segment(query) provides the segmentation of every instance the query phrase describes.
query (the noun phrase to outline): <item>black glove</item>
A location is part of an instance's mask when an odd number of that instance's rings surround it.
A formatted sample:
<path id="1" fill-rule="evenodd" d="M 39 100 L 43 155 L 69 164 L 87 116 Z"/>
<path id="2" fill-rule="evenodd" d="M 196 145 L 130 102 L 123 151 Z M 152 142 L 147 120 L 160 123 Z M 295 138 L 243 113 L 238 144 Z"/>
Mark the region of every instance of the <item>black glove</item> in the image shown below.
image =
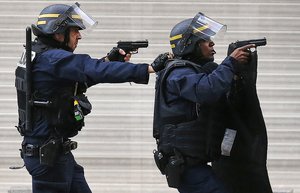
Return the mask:
<path id="1" fill-rule="evenodd" d="M 124 59 L 125 55 L 120 54 L 119 49 L 120 51 L 120 48 L 114 47 L 113 48 L 107 55 L 108 60 L 111 61 L 118 61 L 122 62 L 126 61 Z"/>
<path id="2" fill-rule="evenodd" d="M 169 53 L 165 53 L 158 55 L 151 65 L 154 71 L 157 72 L 165 68 L 165 64 L 168 59 L 169 59 Z"/>

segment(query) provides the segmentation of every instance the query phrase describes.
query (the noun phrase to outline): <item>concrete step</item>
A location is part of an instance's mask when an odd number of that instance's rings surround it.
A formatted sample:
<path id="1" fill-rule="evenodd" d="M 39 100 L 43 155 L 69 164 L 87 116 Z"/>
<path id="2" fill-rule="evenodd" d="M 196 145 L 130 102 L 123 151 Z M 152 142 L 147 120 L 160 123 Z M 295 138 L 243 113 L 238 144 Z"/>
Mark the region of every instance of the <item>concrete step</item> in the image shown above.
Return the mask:
<path id="1" fill-rule="evenodd" d="M 112 184 L 90 183 L 89 185 L 91 189 L 92 189 L 94 193 L 101 193 L 128 193 L 129 190 L 130 192 L 131 193 L 141 193 L 139 192 L 148 193 L 153 193 L 154 190 L 155 192 L 156 193 L 172 193 L 179 192 L 175 189 L 166 187 L 166 185 L 165 184 L 161 185 L 162 184 L 148 185 L 141 185 L 133 184 L 135 185 L 121 184 L 120 185 Z M 18 186 L 14 185 L 12 186 L 2 187 L 2 189 L 6 191 L 8 190 L 8 193 L 31 193 L 31 190 L 30 185 L 20 185 Z M 273 192 L 276 193 L 290 193 L 297 192 L 299 191 L 299 187 L 282 186 L 273 186 Z M 0 190 L 1 192 L 1 187 Z"/>
<path id="2" fill-rule="evenodd" d="M 166 29 L 155 28 L 149 29 L 140 29 L 134 30 L 126 28 L 122 30 L 108 29 L 104 29 L 100 27 L 95 29 L 87 36 L 83 36 L 83 40 L 80 40 L 79 46 L 84 43 L 103 44 L 115 44 L 120 40 L 142 40 L 147 39 L 149 42 L 149 48 L 156 44 L 162 44 L 169 45 L 169 35 L 172 28 L 171 26 Z M 229 28 L 226 33 L 223 39 L 218 39 L 217 45 L 226 45 L 237 40 L 246 40 L 267 37 L 267 46 L 272 45 L 289 45 L 290 47 L 290 42 L 299 40 L 299 31 L 295 31 L 291 34 L 290 32 L 282 31 L 249 31 L 246 33 L 243 31 L 231 29 Z M 10 43 L 17 43 L 21 45 L 25 43 L 25 28 L 20 28 L 20 26 L 16 26 L 10 29 L 0 27 L 0 31 L 2 35 L 0 38 L 1 46 Z M 176 23 L 170 22 L 172 24 Z"/>
<path id="3" fill-rule="evenodd" d="M 160 15 L 157 16 L 153 15 L 147 16 L 142 15 L 146 12 L 141 13 L 136 16 L 132 16 L 127 14 L 122 16 L 123 19 L 121 21 L 119 15 L 104 15 L 95 15 L 93 16 L 95 20 L 100 21 L 99 26 L 104 26 L 108 29 L 121 30 L 125 29 L 146 30 L 152 30 L 155 23 L 155 29 L 169 30 L 177 23 L 188 17 L 192 17 L 199 11 L 198 7 L 196 11 L 190 12 L 188 16 L 170 16 L 168 17 Z M 229 26 L 230 30 L 247 31 L 262 31 L 266 30 L 266 26 L 276 26 L 278 31 L 282 31 L 286 30 L 286 25 L 276 25 L 279 23 L 285 24 L 286 23 L 292 21 L 294 25 L 289 25 L 289 30 L 293 30 L 298 31 L 300 26 L 299 21 L 299 17 L 295 16 L 285 17 L 279 17 L 274 20 L 274 17 L 277 16 L 276 10 L 274 10 L 274 15 L 269 16 L 265 15 L 249 16 L 250 15 L 238 17 L 238 15 L 232 16 L 228 16 L 214 15 L 208 13 L 210 12 L 205 12 L 206 14 L 222 23 L 226 23 L 227 26 Z M 0 26 L 5 29 L 15 29 L 17 25 L 19 29 L 23 29 L 30 24 L 36 22 L 36 18 L 38 14 L 26 15 L 22 14 L 18 15 L 15 14 L 5 15 L 0 14 L 3 19 L 0 22 Z M 296 12 L 297 9 L 290 9 Z M 115 25 L 110 25 L 113 23 Z M 173 12 L 177 14 L 179 13 Z"/>
<path id="4" fill-rule="evenodd" d="M 91 1 L 86 1 L 81 3 L 81 7 L 91 15 L 97 15 L 104 16 L 108 14 L 112 15 L 127 16 L 128 14 L 134 16 L 154 16 L 159 15 L 166 16 L 176 16 L 181 15 L 186 16 L 190 16 L 189 13 L 199 12 L 199 5 L 204 13 L 218 15 L 222 14 L 224 10 L 228 10 L 227 17 L 249 17 L 249 15 L 267 15 L 266 13 L 273 15 L 277 15 L 276 10 L 281 10 L 282 17 L 298 16 L 298 12 L 295 11 L 300 7 L 300 5 L 291 0 L 284 3 L 285 6 L 282 6 L 282 3 L 275 2 L 271 2 L 267 4 L 264 4 L 257 0 L 255 1 L 258 3 L 252 2 L 245 6 L 246 3 L 233 0 L 224 2 L 214 1 L 200 1 L 202 2 L 187 1 L 183 2 L 178 0 L 171 3 L 163 1 L 130 1 L 132 2 L 124 1 L 105 1 L 101 2 L 95 0 Z M 1 2 L 2 5 L 7 7 L 2 14 L 11 14 L 13 10 L 24 15 L 39 14 L 39 10 L 50 4 L 48 2 L 40 1 L 35 1 L 35 7 L 32 7 L 32 1 L 24 1 L 21 6 L 16 2 Z M 123 6 L 129 7 L 131 11 L 124 11 Z M 172 12 L 166 12 L 166 10 L 172 10 Z M 24 8 L 29 11 L 23 12 Z M 237 9 L 241 11 L 237 12 L 232 11 L 237 10 Z M 186 7 L 183 11 L 182 6 Z M 258 10 L 263 10 L 265 11 L 258 12 Z M 211 6 L 216 4 L 219 6 Z"/>

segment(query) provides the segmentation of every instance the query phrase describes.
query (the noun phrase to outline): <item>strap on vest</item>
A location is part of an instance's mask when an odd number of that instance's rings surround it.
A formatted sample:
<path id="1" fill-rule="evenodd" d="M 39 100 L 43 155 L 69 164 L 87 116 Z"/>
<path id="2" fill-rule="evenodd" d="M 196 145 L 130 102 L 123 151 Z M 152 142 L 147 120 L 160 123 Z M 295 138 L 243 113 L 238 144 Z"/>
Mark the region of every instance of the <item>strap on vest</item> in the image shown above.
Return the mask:
<path id="1" fill-rule="evenodd" d="M 16 89 L 21 91 L 26 92 L 26 81 L 23 79 L 19 77 L 16 77 L 15 81 L 15 85 Z"/>

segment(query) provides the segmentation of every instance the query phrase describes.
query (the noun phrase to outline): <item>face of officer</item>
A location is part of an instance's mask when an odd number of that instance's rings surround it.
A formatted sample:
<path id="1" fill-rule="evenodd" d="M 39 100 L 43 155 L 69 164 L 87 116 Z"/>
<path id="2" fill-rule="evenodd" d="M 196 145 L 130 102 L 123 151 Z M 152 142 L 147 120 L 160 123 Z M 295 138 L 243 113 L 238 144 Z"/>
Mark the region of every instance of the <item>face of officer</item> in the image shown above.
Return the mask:
<path id="1" fill-rule="evenodd" d="M 69 34 L 69 40 L 67 46 L 68 44 L 68 47 L 72 50 L 70 51 L 74 51 L 76 48 L 79 40 L 82 38 L 78 27 L 70 27 Z M 54 39 L 55 39 L 60 42 L 64 42 L 65 38 L 65 35 L 63 34 L 56 34 L 54 35 Z"/>
<path id="2" fill-rule="evenodd" d="M 214 56 L 216 53 L 216 52 L 213 47 L 215 44 L 212 40 L 208 39 L 210 40 L 202 40 L 198 42 L 198 48 L 199 46 L 198 52 L 201 52 L 198 54 L 202 56 L 201 57 L 200 59 L 207 61 L 214 61 Z"/>
<path id="3" fill-rule="evenodd" d="M 76 48 L 79 40 L 82 38 L 78 27 L 71 27 L 70 30 L 68 46 L 74 51 Z"/>

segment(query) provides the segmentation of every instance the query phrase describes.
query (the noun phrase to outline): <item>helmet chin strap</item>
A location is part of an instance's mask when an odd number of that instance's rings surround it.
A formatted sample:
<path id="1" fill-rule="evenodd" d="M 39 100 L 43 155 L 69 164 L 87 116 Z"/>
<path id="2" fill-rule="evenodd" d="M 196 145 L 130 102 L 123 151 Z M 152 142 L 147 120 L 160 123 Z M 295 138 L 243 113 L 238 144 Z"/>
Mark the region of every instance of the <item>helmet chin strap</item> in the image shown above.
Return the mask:
<path id="1" fill-rule="evenodd" d="M 73 52 L 73 50 L 68 46 L 70 39 L 70 28 L 67 28 L 64 33 L 64 42 L 63 40 L 61 48 L 68 51 Z"/>

